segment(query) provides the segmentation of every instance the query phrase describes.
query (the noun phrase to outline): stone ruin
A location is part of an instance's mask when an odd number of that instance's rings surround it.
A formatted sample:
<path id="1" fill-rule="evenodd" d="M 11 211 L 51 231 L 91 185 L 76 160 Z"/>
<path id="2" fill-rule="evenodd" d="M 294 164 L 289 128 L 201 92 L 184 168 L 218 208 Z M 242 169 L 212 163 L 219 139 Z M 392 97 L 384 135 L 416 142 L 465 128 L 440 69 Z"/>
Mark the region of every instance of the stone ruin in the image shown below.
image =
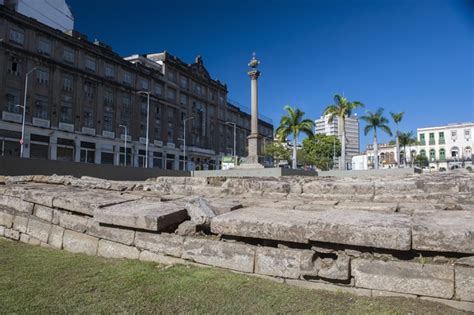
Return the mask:
<path id="1" fill-rule="evenodd" d="M 449 173 L 357 178 L 212 178 L 162 177 L 141 182 L 110 181 L 84 177 L 80 179 L 66 176 L 34 176 L 0 177 L 0 237 L 32 244 L 103 257 L 137 259 L 167 264 L 175 263 L 209 265 L 243 273 L 259 275 L 277 281 L 311 288 L 342 291 L 369 296 L 402 296 L 436 301 L 461 309 L 474 311 L 474 175 L 468 173 Z"/>

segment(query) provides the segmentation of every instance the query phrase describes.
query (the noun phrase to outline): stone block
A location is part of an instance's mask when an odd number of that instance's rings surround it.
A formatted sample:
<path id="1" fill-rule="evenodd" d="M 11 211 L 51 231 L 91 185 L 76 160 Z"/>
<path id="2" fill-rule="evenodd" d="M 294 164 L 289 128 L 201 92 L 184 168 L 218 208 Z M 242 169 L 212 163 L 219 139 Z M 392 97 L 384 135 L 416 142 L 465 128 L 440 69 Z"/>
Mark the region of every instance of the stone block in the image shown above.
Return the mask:
<path id="1" fill-rule="evenodd" d="M 29 219 L 26 233 L 42 242 L 47 242 L 51 228 L 51 224 L 34 219 Z"/>
<path id="2" fill-rule="evenodd" d="M 420 299 L 423 300 L 438 303 L 443 304 L 456 309 L 466 311 L 470 313 L 474 313 L 474 303 L 470 302 L 467 302 L 452 300 L 443 299 L 439 298 L 425 297 L 421 296 Z"/>
<path id="3" fill-rule="evenodd" d="M 97 253 L 98 242 L 98 238 L 73 231 L 65 230 L 63 238 L 63 249 L 75 253 L 83 253 L 89 255 L 96 255 Z"/>
<path id="4" fill-rule="evenodd" d="M 38 239 L 31 236 L 28 239 L 28 244 L 35 246 L 37 246 L 41 245 L 41 241 Z"/>
<path id="5" fill-rule="evenodd" d="M 310 240 L 315 241 L 358 246 L 403 250 L 407 251 L 411 249 L 411 223 L 410 216 L 396 213 L 383 213 L 367 211 L 359 211 L 329 210 L 331 211 L 311 212 L 314 216 L 309 223 L 306 237 Z"/>
<path id="6" fill-rule="evenodd" d="M 455 266 L 455 286 L 456 298 L 465 301 L 474 302 L 474 268 L 462 266 Z"/>
<path id="7" fill-rule="evenodd" d="M 156 253 L 149 251 L 145 250 L 141 252 L 140 251 L 139 260 L 143 261 L 152 262 L 153 262 L 166 265 L 185 264 L 187 262 L 186 261 L 182 259 L 169 256 L 158 253 Z"/>
<path id="8" fill-rule="evenodd" d="M 101 238 L 128 245 L 132 245 L 134 241 L 135 231 L 121 228 L 105 226 L 99 224 L 98 222 L 91 220 L 87 230 L 87 234 Z"/>
<path id="9" fill-rule="evenodd" d="M 197 224 L 204 225 L 209 225 L 212 218 L 216 216 L 216 214 L 205 199 L 200 197 L 188 201 L 185 205 L 186 210 L 188 215 L 191 219 L 191 221 Z"/>
<path id="10" fill-rule="evenodd" d="M 20 232 L 17 231 L 12 229 L 6 228 L 5 227 L 4 236 L 7 238 L 15 240 L 19 240 L 20 238 Z"/>
<path id="11" fill-rule="evenodd" d="M 56 224 L 67 229 L 72 230 L 83 233 L 87 231 L 87 230 L 91 224 L 92 220 L 90 217 L 81 215 L 72 214 L 59 210 L 54 210 L 53 215 L 53 224 Z"/>
<path id="12" fill-rule="evenodd" d="M 55 248 L 60 249 L 62 249 L 63 237 L 65 229 L 59 226 L 54 225 L 51 227 L 50 236 L 49 234 L 48 244 Z"/>
<path id="13" fill-rule="evenodd" d="M 33 214 L 37 217 L 43 220 L 48 222 L 52 222 L 53 218 L 53 209 L 49 207 L 37 204 L 36 203 L 33 210 Z"/>
<path id="14" fill-rule="evenodd" d="M 195 235 L 198 231 L 199 225 L 191 221 L 185 221 L 179 225 L 175 232 L 177 235 L 184 236 L 191 236 Z"/>
<path id="15" fill-rule="evenodd" d="M 157 234 L 144 232 L 136 232 L 135 244 L 138 248 L 148 250 L 152 252 L 164 254 L 177 257 L 181 257 L 183 248 L 184 241 L 184 237 L 177 235 L 170 234 L 166 233 Z"/>
<path id="16" fill-rule="evenodd" d="M 313 251 L 309 251 L 294 249 L 284 249 L 268 247 L 259 247 L 256 249 L 255 266 L 255 273 L 286 278 L 292 278 L 296 279 L 300 277 L 301 271 L 301 265 L 307 263 L 303 260 L 307 259 L 311 260 L 314 253 Z M 309 252 L 310 256 L 307 255 Z"/>
<path id="17" fill-rule="evenodd" d="M 270 209 L 268 208 L 251 207 L 237 210 L 218 216 L 212 219 L 211 224 L 211 231 L 216 234 L 230 235 L 253 238 L 266 239 L 303 243 L 307 243 L 306 230 L 309 221 L 308 216 L 309 212 L 293 210 Z"/>
<path id="18" fill-rule="evenodd" d="M 344 286 L 328 283 L 308 281 L 289 279 L 284 280 L 287 284 L 307 289 L 318 290 L 329 291 L 339 293 L 341 292 L 348 293 L 359 296 L 363 296 L 372 297 L 372 290 L 367 289 L 350 287 Z"/>
<path id="19" fill-rule="evenodd" d="M 31 214 L 33 209 L 34 204 L 29 202 L 24 201 L 19 198 L 6 195 L 0 195 L 0 205 L 1 205 L 15 209 L 17 211 L 26 213 Z"/>
<path id="20" fill-rule="evenodd" d="M 18 231 L 22 233 L 26 233 L 28 225 L 28 220 L 30 219 L 26 216 L 25 216 L 18 215 L 14 217 L 13 222 L 13 228 Z"/>
<path id="21" fill-rule="evenodd" d="M 212 240 L 187 238 L 184 243 L 182 258 L 204 264 L 229 269 L 245 272 L 252 273 L 254 267 L 255 249 L 253 246 L 241 244 L 224 242 Z"/>
<path id="22" fill-rule="evenodd" d="M 24 233 L 22 233 L 21 232 L 19 241 L 24 243 L 28 243 L 30 238 L 30 236 Z"/>
<path id="23" fill-rule="evenodd" d="M 0 212 L 0 225 L 1 225 L 7 228 L 11 228 L 13 224 L 13 222 L 14 216 L 10 214 L 4 212 Z"/>
<path id="24" fill-rule="evenodd" d="M 422 264 L 410 262 L 382 261 L 360 259 L 356 259 L 351 261 L 351 273 L 355 280 L 355 286 L 364 288 L 419 295 L 446 298 L 452 298 L 454 293 L 454 271 L 452 266 L 442 265 L 438 265 Z"/>
<path id="25" fill-rule="evenodd" d="M 112 258 L 116 258 L 139 259 L 139 250 L 134 247 L 102 239 L 99 241 L 98 250 L 98 255 L 103 257 Z"/>
<path id="26" fill-rule="evenodd" d="M 0 226 L 0 236 L 4 236 L 5 234 L 5 228 L 6 230 L 5 226 Z"/>
<path id="27" fill-rule="evenodd" d="M 305 268 L 302 268 L 302 275 L 311 276 L 317 276 L 321 278 L 336 280 L 340 280 L 344 281 L 350 279 L 350 257 L 342 253 L 339 253 L 336 259 L 328 258 L 323 258 L 319 257 L 309 266 L 305 265 Z"/>
<path id="28" fill-rule="evenodd" d="M 366 202 L 341 202 L 334 206 L 335 209 L 342 210 L 354 210 L 371 211 L 388 212 L 388 213 L 392 212 L 396 212 L 398 208 L 398 203 L 388 203 Z"/>
<path id="29" fill-rule="evenodd" d="M 242 206 L 241 202 L 237 200 L 225 199 L 209 199 L 208 202 L 209 206 L 213 209 L 215 214 L 220 215 L 237 209 L 242 208 Z"/>
<path id="30" fill-rule="evenodd" d="M 71 189 L 68 193 L 55 197 L 53 201 L 53 205 L 54 207 L 92 216 L 95 210 L 108 206 L 114 205 L 141 198 L 140 196 L 135 196 L 130 194 L 124 195 L 114 192 L 110 192 L 105 193 L 96 191 L 92 191 L 77 189 Z"/>
<path id="31" fill-rule="evenodd" d="M 453 252 L 474 254 L 474 212 L 468 211 L 435 211 L 431 212 L 415 212 L 413 216 L 413 226 L 412 230 L 413 244 L 413 248 L 417 250 L 423 250 L 443 252 Z"/>
<path id="32" fill-rule="evenodd" d="M 171 226 L 177 225 L 182 222 L 187 218 L 187 213 L 183 205 L 171 203 L 172 202 L 157 202 L 149 200 L 137 200 L 137 201 L 120 204 L 101 209 L 95 210 L 94 219 L 100 223 L 118 226 L 122 226 L 137 229 L 156 231 L 161 231 Z"/>

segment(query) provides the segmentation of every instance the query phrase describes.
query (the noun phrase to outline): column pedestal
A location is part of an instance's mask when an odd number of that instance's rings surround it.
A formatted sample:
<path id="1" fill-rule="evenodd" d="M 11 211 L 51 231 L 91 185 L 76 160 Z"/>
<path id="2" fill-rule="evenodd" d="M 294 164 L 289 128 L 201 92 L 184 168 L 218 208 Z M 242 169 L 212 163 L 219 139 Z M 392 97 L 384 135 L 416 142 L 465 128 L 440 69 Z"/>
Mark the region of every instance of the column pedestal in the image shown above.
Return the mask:
<path id="1" fill-rule="evenodd" d="M 264 166 L 263 165 L 259 163 L 259 153 L 261 152 L 260 148 L 261 138 L 258 134 L 251 134 L 247 137 L 248 141 L 248 155 L 246 159 L 245 163 L 241 164 L 238 168 L 247 169 L 257 169 L 264 168 Z"/>

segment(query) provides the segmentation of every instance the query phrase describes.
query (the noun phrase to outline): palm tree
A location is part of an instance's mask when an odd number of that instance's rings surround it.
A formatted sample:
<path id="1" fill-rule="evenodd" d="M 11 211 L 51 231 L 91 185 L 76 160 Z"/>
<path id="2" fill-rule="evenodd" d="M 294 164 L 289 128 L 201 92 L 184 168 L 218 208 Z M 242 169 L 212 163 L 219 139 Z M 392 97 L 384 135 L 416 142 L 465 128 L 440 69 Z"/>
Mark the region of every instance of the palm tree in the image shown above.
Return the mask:
<path id="1" fill-rule="evenodd" d="M 374 113 L 370 112 L 372 111 L 367 111 L 366 115 L 360 117 L 367 123 L 364 129 L 364 134 L 367 135 L 372 129 L 374 133 L 373 147 L 374 151 L 374 168 L 377 169 L 379 168 L 378 157 L 377 134 L 377 128 L 385 132 L 391 136 L 392 133 L 388 125 L 389 122 L 387 118 L 383 117 L 383 113 L 384 109 L 380 108 Z"/>
<path id="2" fill-rule="evenodd" d="M 346 140 L 345 119 L 351 116 L 353 110 L 358 107 L 362 107 L 364 106 L 361 102 L 357 101 L 351 102 L 344 97 L 336 94 L 334 97 L 335 104 L 331 105 L 328 105 L 323 113 L 324 116 L 329 116 L 328 120 L 329 124 L 333 122 L 334 118 L 338 118 L 338 137 L 341 143 L 341 156 L 339 160 L 339 169 L 344 170 L 346 169 L 345 156 L 346 158 Z"/>
<path id="3" fill-rule="evenodd" d="M 406 146 L 409 145 L 416 144 L 417 142 L 416 136 L 415 136 L 413 132 L 409 131 L 411 132 L 402 132 L 398 133 L 399 144 L 404 147 L 404 158 L 403 163 L 406 167 L 407 155 Z"/>
<path id="4" fill-rule="evenodd" d="M 300 133 L 302 132 L 309 136 L 309 137 L 313 136 L 314 121 L 307 119 L 302 119 L 305 113 L 298 109 L 293 108 L 287 105 L 284 108 L 288 113 L 281 118 L 280 125 L 276 131 L 276 135 L 277 139 L 281 142 L 286 140 L 290 134 L 293 136 L 293 145 L 292 164 L 292 168 L 296 169 L 297 165 L 297 159 L 296 155 L 297 149 L 297 140 Z"/>
<path id="5" fill-rule="evenodd" d="M 396 161 L 400 166 L 400 147 L 398 133 L 399 135 L 398 128 L 399 124 L 403 118 L 404 114 L 404 112 L 395 113 L 391 112 L 390 113 L 390 114 L 393 120 L 396 125 Z"/>

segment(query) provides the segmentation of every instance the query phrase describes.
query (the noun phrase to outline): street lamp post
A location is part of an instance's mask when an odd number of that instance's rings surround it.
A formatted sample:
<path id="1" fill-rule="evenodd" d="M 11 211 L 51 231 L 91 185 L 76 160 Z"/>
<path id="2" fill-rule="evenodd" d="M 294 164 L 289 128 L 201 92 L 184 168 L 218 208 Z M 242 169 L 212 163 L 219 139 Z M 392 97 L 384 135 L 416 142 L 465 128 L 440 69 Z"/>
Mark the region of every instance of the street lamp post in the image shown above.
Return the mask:
<path id="1" fill-rule="evenodd" d="M 127 126 L 125 125 L 120 125 L 118 126 L 124 128 L 125 135 L 124 140 L 124 153 L 125 151 L 124 160 L 124 166 L 127 166 Z"/>
<path id="2" fill-rule="evenodd" d="M 23 108 L 22 121 L 22 127 L 20 145 L 21 143 L 20 153 L 20 157 L 23 158 L 24 152 L 24 141 L 25 127 L 26 113 L 27 99 L 28 79 L 29 75 L 38 69 L 35 67 L 26 73 L 25 82 L 24 101 L 23 106 L 18 106 Z"/>
<path id="3" fill-rule="evenodd" d="M 234 157 L 237 156 L 236 151 L 236 123 L 234 122 L 226 122 L 225 124 L 229 125 L 233 125 L 233 130 L 234 128 L 233 135 L 233 153 Z"/>
<path id="4" fill-rule="evenodd" d="M 188 117 L 190 118 L 186 118 L 182 121 L 184 122 L 183 137 L 183 171 L 186 171 L 186 136 L 186 122 L 190 120 L 194 119 L 194 117 Z"/>
<path id="5" fill-rule="evenodd" d="M 147 115 L 146 134 L 146 149 L 145 164 L 145 168 L 148 168 L 149 164 L 148 165 L 148 161 L 149 137 L 149 114 L 150 100 L 150 96 L 151 92 L 149 91 L 139 91 L 136 93 L 140 94 L 144 94 L 147 95 Z"/>

